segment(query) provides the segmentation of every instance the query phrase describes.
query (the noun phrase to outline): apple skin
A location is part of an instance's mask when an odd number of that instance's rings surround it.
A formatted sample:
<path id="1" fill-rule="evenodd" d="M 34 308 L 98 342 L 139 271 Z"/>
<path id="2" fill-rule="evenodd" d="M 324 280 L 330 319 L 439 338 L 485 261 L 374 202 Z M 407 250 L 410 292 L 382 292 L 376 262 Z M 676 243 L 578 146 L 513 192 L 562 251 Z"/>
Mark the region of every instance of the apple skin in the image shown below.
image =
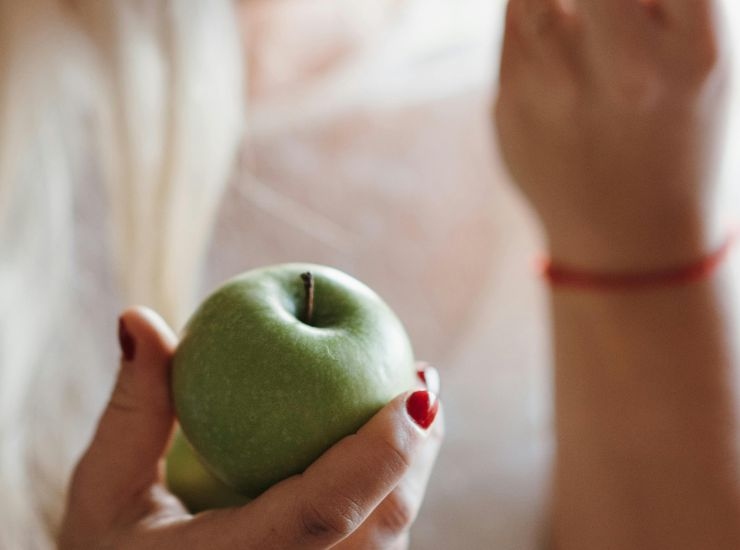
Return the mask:
<path id="1" fill-rule="evenodd" d="M 250 499 L 236 492 L 230 487 L 215 477 L 202 465 L 200 460 L 180 431 L 177 430 L 166 460 L 166 479 L 169 490 L 175 494 L 192 514 L 211 509 L 239 506 L 249 503 Z"/>
<path id="2" fill-rule="evenodd" d="M 338 440 L 356 431 L 396 395 L 417 386 L 412 348 L 401 322 L 379 296 L 365 285 L 336 269 L 310 264 L 284 264 L 250 271 L 227 282 L 204 301 L 186 326 L 173 360 L 172 383 L 174 405 L 183 433 L 211 473 L 241 494 L 253 498 L 274 484 L 305 469 Z M 311 272 L 315 285 L 312 324 L 305 324 L 305 290 L 301 274 Z"/>

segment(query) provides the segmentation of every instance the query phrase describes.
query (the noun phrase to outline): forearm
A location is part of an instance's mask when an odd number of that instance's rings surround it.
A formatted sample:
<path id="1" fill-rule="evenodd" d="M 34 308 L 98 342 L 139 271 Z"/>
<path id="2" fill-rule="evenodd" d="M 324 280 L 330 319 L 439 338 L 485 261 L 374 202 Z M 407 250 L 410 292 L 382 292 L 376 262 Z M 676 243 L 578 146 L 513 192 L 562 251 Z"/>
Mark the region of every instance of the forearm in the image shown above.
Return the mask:
<path id="1" fill-rule="evenodd" d="M 510 172 L 542 221 L 555 267 L 587 275 L 570 280 L 619 280 L 624 273 L 652 275 L 692 262 L 714 249 L 719 157 L 722 148 L 731 74 L 719 0 L 508 0 L 495 118 L 499 146 Z M 557 443 L 554 495 L 553 536 L 558 550 L 735 550 L 740 548 L 740 432 L 733 384 L 738 357 L 735 347 L 737 328 L 728 272 L 715 272 L 711 280 L 656 290 L 578 290 L 561 287 L 553 291 Z"/>
<path id="2" fill-rule="evenodd" d="M 559 548 L 566 550 L 593 549 L 660 550 L 740 548 L 740 488 L 737 408 L 733 379 L 738 358 L 734 343 L 739 328 L 732 305 L 730 279 L 726 270 L 701 283 L 649 291 L 612 292 L 554 291 L 552 299 L 556 358 L 556 400 L 557 450 L 554 497 L 554 536 Z"/>

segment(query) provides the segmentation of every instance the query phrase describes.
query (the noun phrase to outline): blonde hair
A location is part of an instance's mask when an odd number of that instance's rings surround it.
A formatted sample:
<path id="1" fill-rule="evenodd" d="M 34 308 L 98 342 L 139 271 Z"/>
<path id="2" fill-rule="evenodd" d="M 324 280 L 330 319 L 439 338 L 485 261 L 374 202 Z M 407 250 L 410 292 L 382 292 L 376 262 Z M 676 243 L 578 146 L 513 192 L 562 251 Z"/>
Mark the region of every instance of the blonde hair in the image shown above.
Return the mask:
<path id="1" fill-rule="evenodd" d="M 91 388 L 110 378 L 100 373 L 89 339 L 89 326 L 83 304 L 73 303 L 74 289 L 87 284 L 86 274 L 78 269 L 73 229 L 80 195 L 77 183 L 92 179 L 103 181 L 107 198 L 101 206 L 110 222 L 95 238 L 111 242 L 111 261 L 126 303 L 143 303 L 156 308 L 177 326 L 189 308 L 217 204 L 231 172 L 244 121 L 244 65 L 237 17 L 229 0 L 23 0 L 0 0 L 0 495 L 0 548 L 51 548 L 64 502 L 63 493 L 71 467 L 88 436 L 96 402 Z"/>

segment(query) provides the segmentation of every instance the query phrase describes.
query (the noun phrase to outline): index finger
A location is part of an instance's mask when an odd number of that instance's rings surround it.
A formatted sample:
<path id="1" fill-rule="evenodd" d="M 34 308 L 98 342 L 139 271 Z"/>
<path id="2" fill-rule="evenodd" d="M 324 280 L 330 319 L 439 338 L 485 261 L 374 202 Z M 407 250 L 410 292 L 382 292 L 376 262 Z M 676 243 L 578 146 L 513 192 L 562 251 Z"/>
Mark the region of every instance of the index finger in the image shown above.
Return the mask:
<path id="1" fill-rule="evenodd" d="M 423 449 L 423 444 L 430 435 L 428 429 L 439 407 L 435 397 L 424 390 L 398 397 L 385 407 L 354 435 L 349 436 L 332 447 L 302 474 L 283 481 L 244 507 L 211 512 L 197 516 L 186 526 L 188 541 L 207 542 L 210 549 L 252 547 L 267 550 L 286 548 L 308 550 L 328 548 L 344 539 L 357 529 L 406 474 L 414 458 Z M 419 425 L 419 399 L 420 394 L 429 395 L 428 415 Z"/>

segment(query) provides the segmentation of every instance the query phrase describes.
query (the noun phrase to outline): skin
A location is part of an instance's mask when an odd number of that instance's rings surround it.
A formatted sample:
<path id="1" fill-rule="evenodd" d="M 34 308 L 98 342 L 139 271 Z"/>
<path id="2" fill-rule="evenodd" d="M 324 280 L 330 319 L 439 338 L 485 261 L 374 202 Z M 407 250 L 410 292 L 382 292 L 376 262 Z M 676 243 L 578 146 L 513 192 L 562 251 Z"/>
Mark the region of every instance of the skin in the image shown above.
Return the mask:
<path id="1" fill-rule="evenodd" d="M 164 459 L 175 424 L 169 388 L 169 369 L 177 338 L 158 315 L 143 307 L 127 310 L 121 318 L 137 346 L 134 360 L 122 360 L 118 380 L 92 442 L 76 468 L 71 484 L 67 509 L 59 540 L 60 550 L 103 548 L 130 549 L 210 549 L 257 548 L 261 549 L 386 548 L 406 548 L 409 527 L 418 510 L 442 438 L 443 422 L 440 414 L 428 430 L 420 429 L 406 413 L 406 393 L 397 397 L 357 432 L 336 444 L 301 475 L 288 478 L 245 506 L 190 515 L 163 484 Z"/>
<path id="2" fill-rule="evenodd" d="M 514 0 L 509 3 L 500 86 L 494 113 L 500 144 L 514 178 L 541 218 L 555 262 L 591 271 L 644 272 L 696 260 L 718 249 L 722 235 L 717 212 L 717 154 L 723 137 L 728 71 L 716 3 L 709 0 L 663 0 L 659 4 L 627 0 L 574 0 L 567 9 L 550 0 Z M 610 292 L 553 288 L 551 299 L 554 326 L 557 447 L 553 489 L 552 546 L 558 549 L 740 549 L 740 493 L 737 398 L 732 382 L 738 363 L 736 336 L 739 329 L 731 298 L 734 288 L 725 267 L 703 282 L 650 290 Z"/>

